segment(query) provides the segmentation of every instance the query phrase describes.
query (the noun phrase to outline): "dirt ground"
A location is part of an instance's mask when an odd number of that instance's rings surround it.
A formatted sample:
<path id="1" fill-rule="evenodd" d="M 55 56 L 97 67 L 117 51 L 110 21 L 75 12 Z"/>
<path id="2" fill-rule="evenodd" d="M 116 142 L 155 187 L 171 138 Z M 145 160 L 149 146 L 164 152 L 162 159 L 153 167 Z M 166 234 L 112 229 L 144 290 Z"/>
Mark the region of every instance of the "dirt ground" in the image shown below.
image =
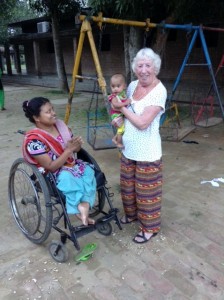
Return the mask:
<path id="1" fill-rule="evenodd" d="M 51 257 L 48 251 L 50 241 L 59 239 L 59 234 L 53 230 L 46 242 L 40 245 L 32 244 L 19 230 L 14 220 L 8 204 L 8 180 L 10 167 L 16 158 L 21 157 L 21 148 L 22 136 L 16 132 L 20 129 L 26 130 L 32 126 L 24 116 L 21 107 L 23 101 L 39 95 L 51 98 L 60 119 L 64 117 L 67 96 L 54 89 L 29 86 L 6 85 L 5 90 L 5 110 L 0 112 L 0 151 L 1 171 L 0 184 L 1 188 L 0 251 L 0 299 L 6 300 L 45 299 L 58 299 L 135 300 L 188 300 L 224 300 L 224 235 L 223 231 L 224 219 L 224 203 L 223 199 L 224 185 L 224 128 L 223 123 L 207 128 L 197 127 L 180 142 L 163 141 L 164 181 L 161 232 L 153 240 L 143 245 L 134 244 L 131 239 L 137 231 L 137 224 L 125 225 L 121 231 L 114 223 L 112 235 L 107 237 L 101 235 L 96 231 L 80 238 L 79 242 L 82 247 L 91 242 L 97 242 L 97 248 L 91 260 L 78 264 L 73 260 L 77 251 L 69 240 L 67 244 L 70 259 L 65 263 L 57 263 Z M 96 160 L 106 175 L 109 185 L 114 193 L 113 205 L 120 210 L 119 217 L 123 214 L 119 192 L 119 155 L 116 149 L 96 151 L 85 141 L 85 148 Z M 86 113 L 90 100 L 90 94 L 77 93 L 72 104 L 72 112 L 69 124 L 75 134 L 81 134 L 86 141 L 87 135 Z M 211 182 L 202 183 L 202 181 L 210 181 L 215 178 L 219 179 L 214 187 Z"/>

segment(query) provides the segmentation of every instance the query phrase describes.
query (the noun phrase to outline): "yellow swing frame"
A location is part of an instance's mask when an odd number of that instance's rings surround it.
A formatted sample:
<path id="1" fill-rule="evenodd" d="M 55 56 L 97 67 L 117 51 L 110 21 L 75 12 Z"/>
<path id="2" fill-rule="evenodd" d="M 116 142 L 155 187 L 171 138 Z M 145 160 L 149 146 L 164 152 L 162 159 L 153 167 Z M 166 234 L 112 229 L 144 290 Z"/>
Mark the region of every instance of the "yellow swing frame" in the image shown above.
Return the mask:
<path id="1" fill-rule="evenodd" d="M 108 94 L 107 96 L 106 82 L 102 72 L 102 70 L 96 48 L 95 42 L 93 37 L 91 25 L 89 20 L 95 21 L 101 30 L 102 28 L 102 24 L 107 23 L 121 25 L 134 26 L 141 27 L 145 27 L 147 31 L 151 28 L 158 26 L 154 23 L 150 23 L 150 19 L 148 19 L 144 22 L 134 21 L 128 20 L 124 20 L 109 18 L 104 18 L 101 12 L 98 16 L 94 16 L 88 17 L 84 15 L 80 15 L 79 19 L 83 22 L 80 31 L 80 35 L 76 55 L 73 69 L 71 86 L 70 87 L 68 101 L 66 107 L 65 117 L 64 120 L 67 125 L 71 112 L 71 108 L 72 100 L 74 95 L 76 82 L 77 79 L 84 79 L 88 78 L 84 76 L 78 75 L 78 72 L 80 64 L 83 47 L 84 42 L 86 34 L 87 34 L 95 66 L 96 70 L 98 83 L 103 95 L 104 100 L 106 105 L 107 100 Z M 108 110 L 108 105 L 106 106 Z"/>

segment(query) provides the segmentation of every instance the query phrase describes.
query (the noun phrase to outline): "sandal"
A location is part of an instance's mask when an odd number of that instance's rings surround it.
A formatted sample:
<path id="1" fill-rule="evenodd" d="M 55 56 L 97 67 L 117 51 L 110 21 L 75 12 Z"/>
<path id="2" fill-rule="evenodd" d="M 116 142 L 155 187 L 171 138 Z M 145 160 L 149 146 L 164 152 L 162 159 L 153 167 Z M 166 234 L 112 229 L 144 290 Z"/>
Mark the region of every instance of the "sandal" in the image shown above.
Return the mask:
<path id="1" fill-rule="evenodd" d="M 74 259 L 75 259 L 76 262 L 79 262 L 88 260 L 90 258 L 97 247 L 96 243 L 90 243 L 86 245 L 79 254 L 76 255 Z"/>
<path id="2" fill-rule="evenodd" d="M 125 214 L 120 220 L 120 223 L 123 224 L 129 224 L 133 222 L 137 221 L 137 218 L 133 219 L 128 218 Z"/>
<path id="3" fill-rule="evenodd" d="M 133 239 L 133 242 L 140 244 L 148 242 L 151 238 L 157 235 L 157 233 L 153 233 L 148 239 L 146 238 L 145 231 L 142 231 L 136 235 Z M 140 240 L 136 240 L 136 238 L 141 238 L 142 240 L 138 241 Z"/>

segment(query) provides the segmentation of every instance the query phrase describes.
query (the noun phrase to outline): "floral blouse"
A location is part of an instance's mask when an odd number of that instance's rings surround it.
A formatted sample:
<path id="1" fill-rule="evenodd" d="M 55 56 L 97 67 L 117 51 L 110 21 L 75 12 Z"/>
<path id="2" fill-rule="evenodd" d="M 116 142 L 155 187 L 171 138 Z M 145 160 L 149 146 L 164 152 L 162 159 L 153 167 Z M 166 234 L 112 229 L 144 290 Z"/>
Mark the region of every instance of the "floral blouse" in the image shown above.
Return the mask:
<path id="1" fill-rule="evenodd" d="M 57 157 L 49 147 L 41 141 L 37 139 L 33 139 L 32 141 L 27 144 L 27 150 L 33 157 L 47 153 L 53 161 L 57 159 Z M 83 161 L 80 159 L 75 159 L 75 163 L 73 167 L 68 166 L 64 165 L 59 169 L 54 172 L 55 178 L 62 170 L 66 170 L 70 172 L 76 177 L 80 177 L 84 174 L 85 168 L 88 163 Z M 60 134 L 57 138 L 57 139 L 64 147 L 64 142 Z M 41 173 L 45 173 L 46 171 L 43 167 L 39 166 L 38 168 Z"/>

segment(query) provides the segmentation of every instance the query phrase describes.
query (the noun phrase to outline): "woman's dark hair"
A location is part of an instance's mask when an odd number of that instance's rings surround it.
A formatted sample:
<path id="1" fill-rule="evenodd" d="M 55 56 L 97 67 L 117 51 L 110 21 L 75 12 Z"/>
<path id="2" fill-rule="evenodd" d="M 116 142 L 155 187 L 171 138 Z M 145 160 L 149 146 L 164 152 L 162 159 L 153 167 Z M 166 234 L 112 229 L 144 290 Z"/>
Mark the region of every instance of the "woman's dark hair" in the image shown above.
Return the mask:
<path id="1" fill-rule="evenodd" d="M 25 111 L 25 115 L 29 120 L 30 122 L 35 123 L 35 121 L 33 117 L 34 116 L 38 117 L 40 115 L 41 107 L 45 104 L 50 102 L 49 99 L 42 97 L 36 97 L 29 100 L 24 101 L 22 106 L 24 113 Z"/>

